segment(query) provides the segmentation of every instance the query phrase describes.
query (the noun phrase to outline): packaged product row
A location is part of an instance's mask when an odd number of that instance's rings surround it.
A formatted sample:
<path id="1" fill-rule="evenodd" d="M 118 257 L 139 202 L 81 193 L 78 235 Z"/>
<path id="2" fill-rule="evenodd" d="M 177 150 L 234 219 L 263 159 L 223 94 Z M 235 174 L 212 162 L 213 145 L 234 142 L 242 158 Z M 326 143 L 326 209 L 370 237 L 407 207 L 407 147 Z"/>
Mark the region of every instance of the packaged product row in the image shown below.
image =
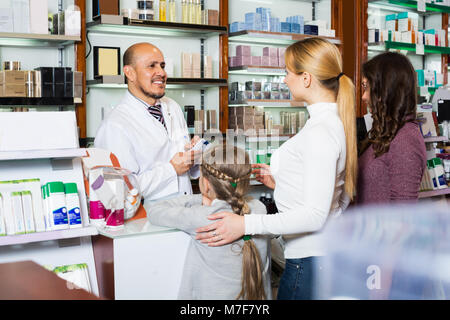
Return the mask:
<path id="1" fill-rule="evenodd" d="M 10 235 L 59 230 L 71 228 L 78 228 L 83 226 L 82 215 L 80 209 L 80 202 L 78 192 L 77 184 L 72 182 L 66 183 L 59 181 L 49 182 L 42 186 L 41 185 L 40 179 L 31 179 L 4 181 L 0 181 L 0 225 L 2 228 L 0 234 L 5 235 Z"/>
<path id="2" fill-rule="evenodd" d="M 301 34 L 335 37 L 335 30 L 329 29 L 328 26 L 328 22 L 324 20 L 316 20 L 305 22 L 304 16 L 300 15 L 290 16 L 286 17 L 285 22 L 281 22 L 281 18 L 274 16 L 270 8 L 258 7 L 260 8 L 256 8 L 256 12 L 249 12 L 245 13 L 245 21 L 235 21 L 231 22 L 229 28 L 231 33 L 248 30 L 256 31 L 275 32 Z"/>
<path id="3" fill-rule="evenodd" d="M 21 70 L 20 65 L 20 61 L 3 61 L 3 69 L 0 73 L 0 97 L 21 97 L 36 98 L 40 97 L 55 98 L 82 98 L 82 90 L 83 86 L 82 81 L 83 76 L 82 72 L 72 71 L 71 67 L 38 67 L 33 70 Z"/>

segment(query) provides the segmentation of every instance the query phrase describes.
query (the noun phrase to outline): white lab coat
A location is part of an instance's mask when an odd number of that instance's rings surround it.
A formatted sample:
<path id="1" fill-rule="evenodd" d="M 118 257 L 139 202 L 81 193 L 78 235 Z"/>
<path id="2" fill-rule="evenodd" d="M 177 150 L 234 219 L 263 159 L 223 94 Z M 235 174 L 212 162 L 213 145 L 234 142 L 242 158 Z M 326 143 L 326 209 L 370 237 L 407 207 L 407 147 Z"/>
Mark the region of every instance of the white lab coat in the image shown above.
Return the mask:
<path id="1" fill-rule="evenodd" d="M 162 110 L 167 128 L 167 132 L 162 124 L 151 115 L 144 104 L 127 91 L 121 103 L 113 109 L 98 129 L 94 143 L 94 147 L 105 149 L 116 155 L 122 167 L 129 170 L 137 175 L 142 195 L 146 201 L 151 201 L 170 198 L 180 195 L 192 194 L 192 190 L 189 173 L 178 176 L 170 161 L 177 152 L 183 152 L 186 144 L 190 142 L 189 135 L 183 112 L 178 104 L 172 99 L 165 97 L 160 99 Z"/>

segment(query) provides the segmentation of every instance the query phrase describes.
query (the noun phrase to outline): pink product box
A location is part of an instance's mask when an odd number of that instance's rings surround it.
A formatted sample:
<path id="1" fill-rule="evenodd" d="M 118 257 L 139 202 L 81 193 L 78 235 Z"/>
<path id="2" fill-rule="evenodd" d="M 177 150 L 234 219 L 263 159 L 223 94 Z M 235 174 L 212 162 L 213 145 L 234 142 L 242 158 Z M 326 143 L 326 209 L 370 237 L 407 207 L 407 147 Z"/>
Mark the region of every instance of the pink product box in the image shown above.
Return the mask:
<path id="1" fill-rule="evenodd" d="M 233 67 L 234 66 L 233 63 L 233 57 L 228 57 L 228 63 L 229 67 Z"/>
<path id="2" fill-rule="evenodd" d="M 234 66 L 242 66 L 251 65 L 252 60 L 251 58 L 253 57 L 249 56 L 237 56 L 232 58 L 235 59 L 233 67 Z"/>
<path id="3" fill-rule="evenodd" d="M 261 59 L 261 66 L 270 66 L 270 57 L 268 56 L 262 56 Z"/>
<path id="4" fill-rule="evenodd" d="M 278 57 L 278 50 L 277 48 L 269 47 L 264 47 L 263 50 L 263 56 L 276 57 Z"/>
<path id="5" fill-rule="evenodd" d="M 283 56 L 281 57 L 279 57 L 278 60 L 278 66 L 284 68 L 286 67 L 285 62 L 285 57 Z"/>
<path id="6" fill-rule="evenodd" d="M 286 48 L 278 48 L 278 55 L 279 57 L 283 56 L 283 58 L 286 50 Z"/>
<path id="7" fill-rule="evenodd" d="M 239 45 L 237 46 L 236 47 L 236 56 L 251 56 L 251 47 L 249 46 L 243 45 Z"/>
<path id="8" fill-rule="evenodd" d="M 274 56 L 276 57 L 271 56 L 270 59 L 270 66 L 273 67 L 278 67 L 279 65 L 279 61 L 278 57 Z"/>
<path id="9" fill-rule="evenodd" d="M 260 66 L 261 64 L 261 57 L 259 56 L 252 56 L 251 59 L 251 65 L 256 66 Z"/>

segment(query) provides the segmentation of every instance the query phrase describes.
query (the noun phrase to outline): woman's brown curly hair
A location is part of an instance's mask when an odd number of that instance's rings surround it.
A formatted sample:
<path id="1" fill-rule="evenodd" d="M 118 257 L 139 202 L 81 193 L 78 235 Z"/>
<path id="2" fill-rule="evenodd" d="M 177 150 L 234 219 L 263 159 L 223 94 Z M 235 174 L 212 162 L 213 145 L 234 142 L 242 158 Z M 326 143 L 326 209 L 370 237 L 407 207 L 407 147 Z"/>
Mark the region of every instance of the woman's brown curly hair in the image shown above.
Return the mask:
<path id="1" fill-rule="evenodd" d="M 374 152 L 376 158 L 389 151 L 390 144 L 399 130 L 403 127 L 405 123 L 416 121 L 417 91 L 417 79 L 415 70 L 407 57 L 401 54 L 391 52 L 387 52 L 376 56 L 362 65 L 362 71 L 363 77 L 367 78 L 368 84 L 370 91 L 370 101 L 369 106 L 371 110 L 373 121 L 372 127 L 368 134 L 367 138 L 363 144 L 362 153 L 372 144 Z"/>

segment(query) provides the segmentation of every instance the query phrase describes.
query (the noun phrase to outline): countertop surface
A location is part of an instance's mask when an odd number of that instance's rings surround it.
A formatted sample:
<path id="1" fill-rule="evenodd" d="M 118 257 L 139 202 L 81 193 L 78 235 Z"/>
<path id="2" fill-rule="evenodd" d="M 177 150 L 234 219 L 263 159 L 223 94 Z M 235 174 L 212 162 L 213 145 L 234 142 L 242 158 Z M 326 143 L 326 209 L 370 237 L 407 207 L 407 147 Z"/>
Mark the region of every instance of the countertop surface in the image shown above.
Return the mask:
<path id="1" fill-rule="evenodd" d="M 178 229 L 151 225 L 147 218 L 141 219 L 126 221 L 123 227 L 119 229 L 103 228 L 97 227 L 99 234 L 113 239 L 118 239 L 126 237 L 146 235 L 162 233 L 174 232 L 178 232 Z"/>

